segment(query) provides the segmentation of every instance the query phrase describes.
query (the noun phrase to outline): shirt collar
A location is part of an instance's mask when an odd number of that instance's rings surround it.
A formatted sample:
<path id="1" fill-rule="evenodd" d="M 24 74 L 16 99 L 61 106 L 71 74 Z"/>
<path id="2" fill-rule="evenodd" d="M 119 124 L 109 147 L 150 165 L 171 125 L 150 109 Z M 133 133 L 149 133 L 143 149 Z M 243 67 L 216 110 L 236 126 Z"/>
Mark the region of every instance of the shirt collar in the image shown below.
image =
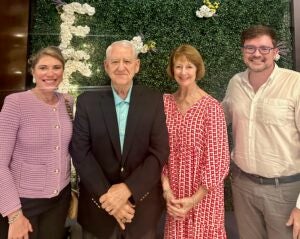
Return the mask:
<path id="1" fill-rule="evenodd" d="M 130 102 L 132 87 L 132 85 L 130 86 L 127 96 L 124 100 L 119 96 L 111 84 L 112 92 L 113 90 L 113 95 L 115 103 L 115 105 L 117 105 L 121 103 L 121 102 L 125 102 L 129 104 Z"/>

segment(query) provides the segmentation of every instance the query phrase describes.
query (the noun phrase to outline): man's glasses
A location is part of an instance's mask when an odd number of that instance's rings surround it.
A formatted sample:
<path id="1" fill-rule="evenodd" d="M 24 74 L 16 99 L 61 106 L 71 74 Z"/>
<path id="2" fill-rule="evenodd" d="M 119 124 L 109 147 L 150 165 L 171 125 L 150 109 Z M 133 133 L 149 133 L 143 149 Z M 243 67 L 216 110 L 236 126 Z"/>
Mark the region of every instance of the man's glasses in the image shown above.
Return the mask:
<path id="1" fill-rule="evenodd" d="M 261 46 L 259 47 L 248 45 L 246 45 L 241 48 L 243 49 L 245 53 L 252 54 L 254 54 L 258 49 L 259 51 L 262 55 L 264 55 L 269 54 L 271 50 L 275 49 L 274 48 L 265 46 Z"/>

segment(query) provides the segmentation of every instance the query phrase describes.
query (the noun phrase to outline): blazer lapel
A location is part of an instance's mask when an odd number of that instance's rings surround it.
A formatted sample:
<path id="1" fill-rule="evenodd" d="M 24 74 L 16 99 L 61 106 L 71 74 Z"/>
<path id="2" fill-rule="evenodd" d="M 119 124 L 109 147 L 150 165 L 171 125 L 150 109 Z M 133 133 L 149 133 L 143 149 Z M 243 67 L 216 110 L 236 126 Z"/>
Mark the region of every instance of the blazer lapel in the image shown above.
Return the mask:
<path id="1" fill-rule="evenodd" d="M 128 153 L 133 141 L 136 127 L 140 118 L 140 114 L 142 113 L 143 109 L 143 104 L 141 100 L 140 101 L 141 92 L 138 87 L 134 86 L 133 86 L 131 95 L 130 104 L 127 120 L 125 137 L 123 149 L 122 160 L 122 164 L 125 161 Z"/>
<path id="2" fill-rule="evenodd" d="M 103 113 L 104 118 L 109 134 L 109 136 L 113 145 L 115 151 L 119 161 L 120 159 L 121 161 L 121 154 L 120 141 L 116 113 L 114 101 L 112 92 L 111 90 L 107 90 L 102 96 L 102 98 L 100 102 Z"/>

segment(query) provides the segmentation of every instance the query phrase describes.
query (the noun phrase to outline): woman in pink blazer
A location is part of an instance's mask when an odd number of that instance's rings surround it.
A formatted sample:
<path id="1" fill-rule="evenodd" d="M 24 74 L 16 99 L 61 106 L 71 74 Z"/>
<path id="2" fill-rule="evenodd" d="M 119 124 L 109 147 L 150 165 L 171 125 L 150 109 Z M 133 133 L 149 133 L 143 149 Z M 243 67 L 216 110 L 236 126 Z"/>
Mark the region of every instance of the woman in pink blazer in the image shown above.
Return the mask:
<path id="1" fill-rule="evenodd" d="M 6 97 L 0 116 L 0 229 L 0 239 L 28 238 L 33 239 L 37 238 L 58 239 L 63 238 L 64 226 L 69 205 L 70 195 L 70 157 L 68 149 L 72 131 L 72 123 L 66 105 L 73 102 L 70 96 L 55 92 L 63 79 L 64 65 L 64 59 L 59 49 L 51 46 L 41 50 L 29 60 L 33 77 L 36 83 L 34 88 L 24 92 L 12 94 Z"/>

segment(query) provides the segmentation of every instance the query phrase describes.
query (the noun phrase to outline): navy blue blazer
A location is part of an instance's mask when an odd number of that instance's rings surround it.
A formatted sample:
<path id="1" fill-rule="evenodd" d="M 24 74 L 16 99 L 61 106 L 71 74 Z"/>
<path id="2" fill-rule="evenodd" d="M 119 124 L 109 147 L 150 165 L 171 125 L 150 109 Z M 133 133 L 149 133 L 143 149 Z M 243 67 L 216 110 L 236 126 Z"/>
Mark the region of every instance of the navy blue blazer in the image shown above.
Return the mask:
<path id="1" fill-rule="evenodd" d="M 168 135 L 163 105 L 162 94 L 154 90 L 134 85 L 132 90 L 126 128 L 123 150 L 121 155 L 118 125 L 112 90 L 110 86 L 106 87 L 98 91 L 86 92 L 78 97 L 71 148 L 71 155 L 76 169 L 80 177 L 80 190 L 78 220 L 84 229 L 92 233 L 97 237 L 107 239 L 120 230 L 116 220 L 100 207 L 98 200 L 100 196 L 107 192 L 111 185 L 122 182 L 128 186 L 132 193 L 131 201 L 136 205 L 136 212 L 132 223 L 126 225 L 126 231 L 133 236 L 129 237 L 140 239 L 147 231 L 156 226 L 161 215 L 165 203 L 162 196 L 161 177 L 162 168 L 168 159 L 169 153 Z"/>

